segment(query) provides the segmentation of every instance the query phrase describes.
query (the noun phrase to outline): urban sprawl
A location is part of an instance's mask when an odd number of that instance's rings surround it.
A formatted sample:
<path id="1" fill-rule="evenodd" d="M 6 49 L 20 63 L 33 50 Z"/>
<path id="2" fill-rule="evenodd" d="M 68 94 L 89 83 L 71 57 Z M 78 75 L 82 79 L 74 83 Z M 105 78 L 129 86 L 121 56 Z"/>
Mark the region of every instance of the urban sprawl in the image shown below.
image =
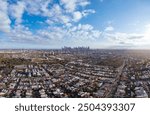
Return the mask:
<path id="1" fill-rule="evenodd" d="M 45 50 L 0 50 L 0 97 L 3 98 L 146 98 L 150 97 L 150 54 L 148 50 L 113 50 L 91 49 L 88 47 L 81 47 L 73 48 L 69 47 L 65 47 L 61 49 Z"/>

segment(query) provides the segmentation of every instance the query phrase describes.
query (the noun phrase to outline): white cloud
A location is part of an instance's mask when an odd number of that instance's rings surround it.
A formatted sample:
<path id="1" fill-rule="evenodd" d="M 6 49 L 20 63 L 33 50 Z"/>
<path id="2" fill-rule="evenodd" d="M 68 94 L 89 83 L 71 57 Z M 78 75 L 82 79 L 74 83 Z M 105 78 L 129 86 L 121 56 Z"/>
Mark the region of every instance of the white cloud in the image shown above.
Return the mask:
<path id="1" fill-rule="evenodd" d="M 91 3 L 87 0 L 80 0 L 80 1 L 79 5 L 83 7 L 84 7 L 90 4 Z"/>
<path id="2" fill-rule="evenodd" d="M 48 18 L 45 22 L 50 25 L 53 25 L 55 23 L 51 20 L 49 19 Z"/>
<path id="3" fill-rule="evenodd" d="M 52 27 L 47 30 L 39 30 L 38 33 L 39 36 L 46 39 L 46 40 L 50 40 L 50 42 L 55 42 L 65 44 L 65 43 L 67 44 L 68 42 L 72 44 L 73 43 L 77 45 L 77 43 L 85 43 L 90 41 L 90 42 L 100 38 L 101 32 L 97 30 L 93 30 L 95 29 L 90 25 L 86 24 L 87 25 L 83 25 L 79 24 L 78 26 L 69 27 L 69 28 L 56 27 Z"/>
<path id="4" fill-rule="evenodd" d="M 16 25 L 12 31 L 8 34 L 7 33 L 8 37 L 12 43 L 29 44 L 33 44 L 40 45 L 49 46 L 53 45 L 54 46 L 59 46 L 63 47 L 63 45 L 75 45 L 73 46 L 83 45 L 83 46 L 89 43 L 95 42 L 96 40 L 100 38 L 101 32 L 97 30 L 94 29 L 93 26 L 86 24 L 84 25 L 80 24 L 76 26 L 68 26 L 67 28 L 61 27 L 55 27 L 55 26 L 47 28 L 47 29 L 38 30 L 37 32 L 33 33 L 31 32 L 29 28 L 20 25 Z"/>
<path id="5" fill-rule="evenodd" d="M 7 1 L 3 0 L 0 0 L 0 31 L 5 32 L 10 32 L 11 27 L 10 26 L 11 20 L 9 19 L 8 12 L 8 6 Z"/>
<path id="6" fill-rule="evenodd" d="M 94 27 L 88 24 L 77 24 L 82 18 L 92 13 L 95 13 L 95 11 L 91 9 L 87 9 L 86 6 L 90 4 L 89 0 L 61 0 L 62 3 L 58 4 L 54 3 L 53 0 L 36 0 L 36 2 L 33 0 L 20 0 L 16 3 L 11 3 L 11 4 L 4 0 L 0 0 L 0 31 L 6 32 L 10 32 L 7 36 L 11 43 L 12 42 L 17 43 L 38 44 L 60 44 L 71 44 L 76 45 L 81 44 L 85 44 L 88 42 L 92 43 L 91 42 L 95 41 L 100 38 L 101 33 L 99 30 L 95 30 Z M 24 21 L 22 17 L 23 17 L 24 12 L 28 12 L 26 13 L 33 16 L 38 16 L 46 18 L 45 22 L 42 23 L 48 24 L 49 27 L 41 30 L 37 30 L 33 32 L 27 27 L 26 27 L 21 23 Z M 15 25 L 13 25 L 12 30 L 10 26 L 11 22 L 11 21 L 8 16 L 15 19 Z M 58 25 L 63 25 L 61 26 L 56 26 Z"/>
<path id="7" fill-rule="evenodd" d="M 69 12 L 74 12 L 76 9 L 76 4 L 77 0 L 61 0 L 61 2 L 65 7 L 65 9 Z"/>
<path id="8" fill-rule="evenodd" d="M 73 19 L 75 22 L 79 21 L 82 17 L 82 16 L 81 12 L 77 11 L 73 13 Z"/>
<path id="9" fill-rule="evenodd" d="M 11 31 L 12 32 L 8 34 L 9 37 L 12 42 L 15 42 L 20 43 L 18 42 L 25 43 L 34 43 L 32 42 L 37 43 L 35 42 L 39 41 L 40 38 L 32 33 L 29 29 L 29 28 L 19 25 L 15 26 L 15 28 Z"/>
<path id="10" fill-rule="evenodd" d="M 29 14 L 34 15 L 38 15 L 43 16 L 49 18 L 48 20 L 52 20 L 50 21 L 52 22 L 47 24 L 56 23 L 66 24 L 70 23 L 77 22 L 84 17 L 92 13 L 95 13 L 95 11 L 91 9 L 86 9 L 85 7 L 90 4 L 89 0 L 60 0 L 60 4 L 55 3 L 53 0 L 36 0 L 36 2 L 32 0 L 28 1 L 26 0 L 22 0 L 25 4 L 25 9 Z M 16 17 L 19 17 L 19 13 L 21 16 L 23 10 L 19 11 L 17 11 L 19 12 L 14 14 L 18 16 L 14 16 Z M 16 6 L 15 8 L 12 9 L 16 9 Z M 80 8 L 80 12 L 79 10 Z"/>
<path id="11" fill-rule="evenodd" d="M 105 41 L 105 43 L 104 44 L 110 47 L 113 46 L 113 48 L 135 48 L 133 49 L 140 48 L 150 48 L 150 24 L 147 24 L 145 27 L 145 31 L 142 33 L 132 33 L 118 32 L 114 31 L 115 30 L 114 29 L 106 27 L 106 28 L 101 37 L 101 39 L 104 39 Z M 113 31 L 109 31 L 112 30 L 113 30 Z"/>
<path id="12" fill-rule="evenodd" d="M 26 5 L 26 11 L 31 14 L 38 15 L 46 15 L 46 16 L 50 13 L 48 9 L 48 5 L 52 3 L 52 0 L 36 0 L 36 3 L 35 0 L 20 0 L 23 1 Z"/>
<path id="13" fill-rule="evenodd" d="M 84 7 L 90 4 L 89 0 L 60 0 L 62 5 L 64 5 L 65 8 L 67 12 L 74 12 L 79 6 Z"/>
<path id="14" fill-rule="evenodd" d="M 105 28 L 105 31 L 114 31 L 114 27 L 110 26 L 109 26 Z"/>
<path id="15" fill-rule="evenodd" d="M 25 8 L 26 7 L 24 2 L 19 2 L 21 1 L 17 2 L 17 4 L 15 4 L 8 6 L 10 7 L 9 11 L 10 9 L 11 16 L 15 18 L 16 20 L 16 24 L 20 24 L 22 22 L 22 18 Z"/>
<path id="16" fill-rule="evenodd" d="M 107 39 L 106 45 L 107 43 L 109 44 L 110 42 L 110 46 L 118 47 L 119 46 L 123 48 L 127 48 L 136 47 L 140 44 L 141 44 L 141 42 L 143 39 L 145 35 L 144 34 L 130 33 L 115 32 L 109 33 L 110 32 L 105 32 L 103 33 L 103 37 L 106 41 Z"/>
<path id="17" fill-rule="evenodd" d="M 95 13 L 97 11 L 90 9 L 82 11 L 82 15 L 84 16 L 88 16 L 87 15 Z"/>

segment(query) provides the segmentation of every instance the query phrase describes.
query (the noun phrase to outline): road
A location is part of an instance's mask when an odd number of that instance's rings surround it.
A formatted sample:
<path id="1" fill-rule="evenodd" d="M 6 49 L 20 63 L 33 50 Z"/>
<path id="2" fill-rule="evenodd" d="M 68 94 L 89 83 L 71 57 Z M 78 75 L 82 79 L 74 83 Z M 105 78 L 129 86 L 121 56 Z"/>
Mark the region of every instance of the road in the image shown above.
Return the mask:
<path id="1" fill-rule="evenodd" d="M 126 64 L 126 60 L 124 60 L 123 64 L 118 68 L 117 69 L 118 73 L 115 81 L 110 87 L 108 93 L 107 91 L 104 97 L 110 98 L 114 97 L 116 91 L 118 86 L 118 84 L 120 81 L 120 79 L 122 75 L 123 70 Z"/>

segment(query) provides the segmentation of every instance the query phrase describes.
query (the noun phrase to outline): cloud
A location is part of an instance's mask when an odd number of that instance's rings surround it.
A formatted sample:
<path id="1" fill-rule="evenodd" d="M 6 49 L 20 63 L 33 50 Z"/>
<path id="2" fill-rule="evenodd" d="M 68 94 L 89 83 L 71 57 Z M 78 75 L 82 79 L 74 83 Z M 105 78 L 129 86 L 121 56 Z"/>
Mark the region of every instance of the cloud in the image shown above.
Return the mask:
<path id="1" fill-rule="evenodd" d="M 114 31 L 114 28 L 111 26 L 109 26 L 105 28 L 105 31 Z"/>
<path id="2" fill-rule="evenodd" d="M 16 24 L 20 24 L 22 22 L 22 18 L 25 8 L 26 7 L 24 2 L 18 1 L 17 4 L 14 4 L 9 6 L 10 8 L 9 9 L 10 11 L 8 12 L 10 12 L 12 17 L 16 19 Z"/>
<path id="3" fill-rule="evenodd" d="M 149 24 L 145 26 L 145 32 L 141 33 L 130 33 L 120 32 L 116 31 L 112 25 L 112 22 L 108 22 L 108 26 L 104 29 L 103 33 L 99 30 L 95 29 L 92 25 L 88 24 L 79 24 L 79 21 L 90 14 L 95 13 L 95 10 L 91 9 L 88 9 L 86 6 L 90 4 L 89 0 L 59 0 L 59 3 L 53 0 L 36 0 L 36 2 L 33 0 L 20 0 L 16 3 L 8 3 L 7 0 L 0 0 L 0 31 L 5 32 L 10 32 L 6 34 L 8 39 L 9 40 L 14 43 L 30 44 L 34 44 L 48 46 L 54 45 L 58 46 L 69 45 L 75 46 L 82 45 L 90 45 L 94 47 L 107 46 L 121 47 L 140 46 L 148 46 L 149 43 L 150 45 L 150 26 Z M 22 18 L 25 12 L 29 15 L 34 17 L 35 16 L 39 16 L 45 19 L 46 20 L 41 22 L 47 26 L 44 26 L 44 29 L 38 29 L 33 32 L 30 28 L 26 27 L 22 22 L 24 21 L 23 18 Z M 11 29 L 11 24 L 12 24 L 10 19 L 13 19 L 11 18 L 15 19 L 15 23 Z"/>
<path id="4" fill-rule="evenodd" d="M 63 47 L 64 45 L 68 46 L 72 45 L 76 46 L 80 45 L 85 46 L 83 45 L 87 46 L 90 43 L 94 42 L 98 39 L 100 38 L 101 32 L 97 30 L 94 29 L 94 27 L 88 24 L 82 25 L 83 24 L 78 24 L 77 26 L 59 27 L 55 26 L 46 28 L 47 29 L 42 29 L 35 32 L 34 33 L 30 31 L 30 29 L 24 26 L 18 25 L 16 25 L 12 31 L 8 34 L 7 35 L 9 39 L 9 41 L 13 43 L 26 44 L 33 44 L 46 46 L 50 47 L 52 46 Z"/>
<path id="5" fill-rule="evenodd" d="M 44 44 L 48 45 L 57 44 L 61 45 L 64 44 L 70 44 L 77 45 L 80 43 L 85 43 L 85 41 L 93 41 L 97 39 L 99 39 L 101 33 L 99 30 L 95 30 L 94 27 L 88 24 L 78 24 L 79 21 L 90 14 L 95 13 L 95 10 L 86 8 L 86 6 L 90 4 L 89 0 L 59 0 L 59 4 L 53 0 L 36 0 L 36 2 L 33 0 L 21 0 L 14 2 L 9 2 L 6 0 L 0 0 L 0 31 L 5 32 L 10 32 L 6 34 L 5 33 L 7 40 L 5 40 L 13 43 L 28 44 Z M 43 29 L 35 30 L 34 32 L 29 28 L 24 25 L 23 24 L 23 16 L 26 11 L 27 15 L 44 17 L 46 20 L 42 22 L 48 26 Z M 15 25 L 13 21 L 13 19 L 15 21 Z M 12 27 L 11 29 L 11 25 L 12 23 Z"/>
<path id="6" fill-rule="evenodd" d="M 85 41 L 88 41 L 93 42 L 98 39 L 100 38 L 101 32 L 97 30 L 94 29 L 93 26 L 89 25 L 90 24 L 86 24 L 84 25 L 80 24 L 77 26 L 73 27 L 69 29 L 67 35 L 68 33 L 68 38 L 72 38 L 70 39 L 74 41 L 72 42 L 79 42 L 77 43 L 81 42 L 79 43 L 85 43 Z"/>
<path id="7" fill-rule="evenodd" d="M 57 23 L 66 24 L 68 25 L 68 23 L 78 22 L 80 20 L 84 17 L 90 14 L 95 13 L 95 11 L 91 9 L 86 9 L 86 6 L 90 4 L 89 0 L 59 0 L 59 4 L 55 2 L 52 0 L 36 0 L 36 2 L 35 2 L 32 0 L 29 1 L 25 0 L 20 0 L 25 3 L 25 9 L 29 14 L 34 15 L 38 15 L 42 16 L 47 17 L 50 23 L 47 24 Z M 19 13 L 19 10 L 15 17 L 20 17 L 20 16 L 23 12 L 21 12 L 22 11 L 23 11 L 23 8 L 20 6 L 22 9 Z M 17 9 L 16 7 L 12 9 Z M 19 7 L 18 4 L 17 6 Z"/>
<path id="8" fill-rule="evenodd" d="M 12 33 L 7 34 L 11 42 L 22 43 L 36 43 L 40 41 L 41 40 L 43 39 L 40 39 L 40 37 L 33 34 L 29 29 L 29 28 L 19 25 L 15 26 L 14 29 L 10 32 Z"/>
<path id="9" fill-rule="evenodd" d="M 106 40 L 105 41 L 105 45 L 109 46 L 110 47 L 112 46 L 113 48 L 117 47 L 115 48 L 135 48 L 133 49 L 140 48 L 150 48 L 150 24 L 146 24 L 148 25 L 145 25 L 145 31 L 141 33 L 131 33 L 119 32 L 115 31 L 111 28 L 109 28 L 109 26 L 104 29 L 106 30 L 102 33 L 101 38 L 102 39 Z M 114 31 L 109 31 L 112 30 Z"/>
<path id="10" fill-rule="evenodd" d="M 62 4 L 63 6 L 64 4 L 64 6 L 68 13 L 69 12 L 74 12 L 76 9 L 76 4 L 77 0 L 60 0 Z"/>
<path id="11" fill-rule="evenodd" d="M 11 24 L 11 20 L 9 19 L 8 12 L 8 5 L 6 0 L 0 0 L 0 31 L 5 32 L 10 32 L 11 29 L 10 24 Z"/>
<path id="12" fill-rule="evenodd" d="M 115 47 L 115 46 L 119 48 L 119 47 L 121 48 L 125 47 L 123 48 L 143 48 L 148 47 L 148 43 L 150 46 L 150 26 L 148 23 L 145 27 L 145 31 L 142 33 L 132 33 L 118 32 L 113 30 L 115 29 L 111 26 L 106 27 L 102 35 L 102 38 L 106 40 L 106 44 L 108 44 L 111 46 Z M 110 42 L 112 44 L 109 44 Z"/>
<path id="13" fill-rule="evenodd" d="M 44 15 L 46 16 L 51 13 L 49 11 L 48 9 L 50 9 L 48 7 L 51 3 L 52 5 L 52 0 L 36 0 L 36 3 L 35 0 L 20 0 L 23 1 L 25 3 L 26 7 L 26 9 L 25 9 L 29 14 L 34 15 Z"/>
<path id="14" fill-rule="evenodd" d="M 78 22 L 80 20 L 84 17 L 92 13 L 96 13 L 95 12 L 94 10 L 85 8 L 86 6 L 90 4 L 89 0 L 59 0 L 59 3 L 57 3 L 52 0 L 36 0 L 36 2 L 33 0 L 21 0 L 14 2 L 7 2 L 7 0 L 1 0 L 0 12 L 1 16 L 0 20 L 4 20 L 2 21 L 0 21 L 1 25 L 1 31 L 3 28 L 3 31 L 8 31 L 10 30 L 10 26 L 11 20 L 9 19 L 9 15 L 10 17 L 15 19 L 15 23 L 18 24 L 22 23 L 23 20 L 22 17 L 24 13 L 25 12 L 26 12 L 31 15 L 36 16 L 36 15 L 47 18 L 48 24 L 53 24 L 55 23 L 60 24 L 58 23 L 63 24 L 70 25 L 70 23 Z M 8 12 L 9 10 L 9 14 Z"/>
<path id="15" fill-rule="evenodd" d="M 90 4 L 91 3 L 87 0 L 80 0 L 80 1 L 79 5 L 83 7 L 84 7 Z"/>
<path id="16" fill-rule="evenodd" d="M 96 12 L 95 10 L 89 9 L 87 10 L 82 11 L 82 15 L 85 16 L 89 16 L 87 15 L 92 14 Z"/>
<path id="17" fill-rule="evenodd" d="M 65 8 L 67 12 L 74 12 L 80 5 L 80 7 L 84 7 L 90 4 L 89 0 L 60 0 L 62 5 L 64 5 L 64 9 Z"/>
<path id="18" fill-rule="evenodd" d="M 143 38 L 143 35 L 139 34 L 130 33 L 132 34 L 130 34 L 118 32 L 113 32 L 115 33 L 105 33 L 105 37 L 106 37 L 110 40 L 114 41 L 115 42 L 131 42 L 137 39 L 139 39 Z"/>
<path id="19" fill-rule="evenodd" d="M 57 41 L 66 42 L 66 40 L 74 43 L 76 42 L 80 42 L 79 41 L 83 43 L 84 42 L 87 40 L 92 41 L 96 39 L 99 39 L 101 32 L 97 30 L 93 30 L 95 29 L 90 25 L 86 24 L 86 25 L 79 24 L 79 25 L 67 28 L 57 27 L 52 27 L 47 30 L 39 30 L 38 33 L 39 36 L 48 39 L 46 40 L 54 41 L 52 40 Z"/>
<path id="20" fill-rule="evenodd" d="M 75 13 L 74 11 L 73 18 L 73 19 L 75 22 L 79 21 L 82 17 L 82 16 L 81 12 L 77 11 Z"/>

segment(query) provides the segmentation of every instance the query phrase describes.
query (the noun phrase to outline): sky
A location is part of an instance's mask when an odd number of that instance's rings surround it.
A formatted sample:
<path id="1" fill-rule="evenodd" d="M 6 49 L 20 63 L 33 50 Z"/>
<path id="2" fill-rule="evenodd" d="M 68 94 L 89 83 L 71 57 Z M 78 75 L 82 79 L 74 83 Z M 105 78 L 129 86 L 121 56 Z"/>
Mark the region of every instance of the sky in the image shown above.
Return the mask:
<path id="1" fill-rule="evenodd" d="M 114 49 L 150 49 L 150 0 L 0 0 L 0 49 L 37 49 L 46 49 L 61 48 L 65 46 L 72 47 L 84 46 L 88 46 L 91 48 Z"/>

